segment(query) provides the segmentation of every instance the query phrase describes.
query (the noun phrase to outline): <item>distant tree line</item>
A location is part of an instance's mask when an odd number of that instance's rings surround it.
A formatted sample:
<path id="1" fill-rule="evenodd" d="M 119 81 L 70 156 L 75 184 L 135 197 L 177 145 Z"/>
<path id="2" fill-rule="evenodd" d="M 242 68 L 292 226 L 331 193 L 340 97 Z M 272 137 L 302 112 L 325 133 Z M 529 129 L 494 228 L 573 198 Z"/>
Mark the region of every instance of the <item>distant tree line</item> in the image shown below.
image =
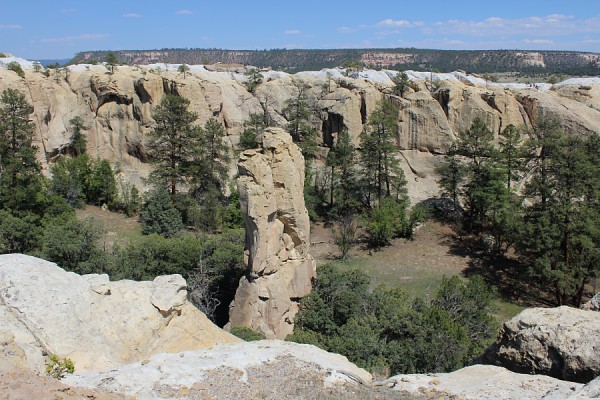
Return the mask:
<path id="1" fill-rule="evenodd" d="M 544 57 L 544 66 L 530 65 L 516 54 L 524 51 L 510 50 L 441 50 L 406 48 L 386 49 L 330 49 L 326 50 L 288 49 L 252 50 L 198 49 L 123 50 L 114 52 L 120 61 L 127 64 L 158 63 L 187 64 L 191 65 L 216 63 L 253 65 L 259 67 L 268 67 L 293 73 L 306 70 L 318 70 L 340 66 L 349 61 L 361 61 L 365 53 L 391 53 L 408 54 L 412 56 L 412 61 L 388 67 L 388 69 L 453 71 L 458 69 L 476 73 L 508 72 L 583 75 L 598 75 L 600 66 L 589 61 L 577 52 L 555 51 L 535 51 Z M 70 63 L 81 63 L 88 59 L 104 61 L 110 52 L 102 51 L 78 53 Z M 371 68 L 381 68 L 381 65 L 372 65 Z"/>

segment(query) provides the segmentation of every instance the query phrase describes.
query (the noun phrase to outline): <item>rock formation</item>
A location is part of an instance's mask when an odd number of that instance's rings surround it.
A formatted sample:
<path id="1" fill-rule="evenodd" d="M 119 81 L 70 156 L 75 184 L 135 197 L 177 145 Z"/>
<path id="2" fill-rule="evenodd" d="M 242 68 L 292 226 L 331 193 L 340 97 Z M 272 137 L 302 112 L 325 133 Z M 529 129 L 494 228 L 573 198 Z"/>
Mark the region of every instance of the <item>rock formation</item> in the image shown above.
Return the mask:
<path id="1" fill-rule="evenodd" d="M 119 164 L 126 178 L 139 186 L 152 167 L 147 163 L 145 145 L 149 132 L 153 127 L 152 110 L 166 94 L 179 94 L 191 100 L 191 110 L 199 114 L 197 124 L 202 125 L 209 117 L 214 117 L 226 127 L 230 145 L 235 146 L 251 113 L 265 113 L 276 125 L 283 126 L 285 102 L 296 94 L 296 82 L 301 79 L 309 87 L 306 92 L 315 118 L 314 127 L 321 132 L 320 142 L 326 147 L 332 143 L 340 129 L 347 128 L 355 144 L 377 102 L 392 93 L 391 71 L 364 71 L 350 78 L 333 69 L 292 75 L 274 71 L 265 72 L 264 82 L 252 94 L 242 85 L 246 77 L 240 73 L 212 71 L 200 66 L 193 66 L 185 78 L 172 69 L 158 71 L 155 66 L 119 66 L 112 75 L 102 65 L 74 65 L 56 75 L 48 77 L 31 69 L 31 63 L 24 63 L 25 79 L 0 66 L 0 91 L 8 87 L 22 91 L 35 109 L 32 119 L 36 126 L 36 144 L 39 150 L 39 158 L 46 170 L 60 152 L 64 152 L 70 141 L 69 120 L 80 115 L 88 129 L 84 131 L 88 141 L 88 151 L 92 157 L 100 157 Z M 405 156 L 402 163 L 408 182 L 417 180 L 419 184 L 408 184 L 409 196 L 417 202 L 438 188 L 431 172 L 437 163 L 437 156 L 446 152 L 458 132 L 467 128 L 475 117 L 482 117 L 496 134 L 510 124 L 529 127 L 542 117 L 558 118 L 567 133 L 584 135 L 600 131 L 600 85 L 599 79 L 571 80 L 555 85 L 550 90 L 550 85 L 488 84 L 482 79 L 457 72 L 450 74 L 433 74 L 434 92 L 429 89 L 430 74 L 408 71 L 413 86 L 402 97 L 392 96 L 399 109 L 397 143 Z"/>
<path id="2" fill-rule="evenodd" d="M 231 306 L 229 326 L 245 326 L 265 334 L 267 338 L 283 339 L 293 331 L 293 320 L 298 310 L 299 300 L 310 292 L 312 280 L 315 276 L 316 268 L 315 261 L 309 253 L 310 223 L 304 200 L 304 159 L 299 148 L 288 133 L 278 128 L 268 128 L 259 138 L 259 149 L 246 151 L 241 154 L 238 164 L 238 190 L 246 228 L 245 251 L 246 276 L 242 277 L 234 301 Z"/>
<path id="3" fill-rule="evenodd" d="M 582 384 L 564 381 L 546 376 L 521 374 L 515 373 L 501 367 L 485 365 L 474 365 L 449 373 L 419 374 L 398 375 L 390 378 L 382 383 L 393 389 L 416 395 L 423 395 L 427 398 L 445 398 L 471 400 L 505 400 L 509 399 L 520 400 L 564 400 L 568 399 L 584 387 Z M 589 397 L 575 397 L 582 400 Z"/>
<path id="4" fill-rule="evenodd" d="M 37 372 L 45 371 L 45 354 L 54 354 L 72 359 L 77 371 L 95 370 L 100 371 L 139 360 L 158 353 L 207 348 L 220 343 L 236 342 L 240 340 L 214 326 L 199 310 L 186 301 L 186 283 L 180 275 L 161 276 L 150 282 L 119 281 L 111 282 L 107 275 L 79 275 L 67 272 L 52 263 L 32 257 L 21 255 L 0 255 L 0 365 L 12 364 L 16 367 L 26 366 Z"/>
<path id="5" fill-rule="evenodd" d="M 348 382 L 359 383 L 371 383 L 371 374 L 347 361 L 346 357 L 326 352 L 314 346 L 278 341 L 259 341 L 221 345 L 209 350 L 192 351 L 175 354 L 162 354 L 153 356 L 143 362 L 124 366 L 107 372 L 69 375 L 63 382 L 73 386 L 88 388 L 99 388 L 123 395 L 134 396 L 139 400 L 149 399 L 181 397 L 190 398 L 202 398 L 203 394 L 212 393 L 208 398 L 225 398 L 210 392 L 218 390 L 229 398 L 306 398 L 301 391 L 295 397 L 285 397 L 275 391 L 275 384 L 293 385 L 295 379 L 304 380 L 309 373 L 318 373 L 320 379 L 312 384 L 320 387 L 324 385 Z M 263 397 L 257 393 L 253 396 L 243 396 L 237 391 L 250 384 L 251 375 L 256 375 L 256 369 L 261 370 L 271 369 L 260 383 L 263 393 L 271 395 Z M 287 373 L 296 371 L 298 375 L 291 376 Z M 216 384 L 222 388 L 213 388 Z M 303 388 L 308 393 L 309 388 Z"/>
<path id="6" fill-rule="evenodd" d="M 586 383 L 600 375 L 600 316 L 598 312 L 581 310 L 564 306 L 550 309 L 534 308 L 525 310 L 503 325 L 497 343 L 488 350 L 486 356 L 488 360 L 516 372 L 547 375 L 566 380 Z"/>

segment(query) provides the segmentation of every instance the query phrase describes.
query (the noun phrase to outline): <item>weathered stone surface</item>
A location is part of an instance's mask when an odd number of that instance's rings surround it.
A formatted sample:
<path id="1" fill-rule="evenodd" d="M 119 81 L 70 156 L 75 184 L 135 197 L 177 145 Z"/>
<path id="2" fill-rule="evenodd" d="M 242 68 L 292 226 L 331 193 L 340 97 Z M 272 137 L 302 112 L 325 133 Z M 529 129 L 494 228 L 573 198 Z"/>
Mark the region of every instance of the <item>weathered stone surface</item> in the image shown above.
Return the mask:
<path id="1" fill-rule="evenodd" d="M 87 138 L 89 155 L 118 162 L 126 178 L 139 186 L 151 169 L 146 156 L 145 143 L 153 126 L 152 111 L 165 95 L 177 93 L 191 100 L 191 110 L 199 114 L 198 125 L 203 125 L 208 118 L 214 117 L 225 126 L 230 144 L 235 147 L 250 113 L 266 113 L 274 125 L 285 126 L 286 122 L 283 111 L 287 100 L 297 94 L 294 84 L 301 80 L 308 84 L 307 95 L 314 114 L 314 127 L 321 131 L 321 142 L 330 146 L 340 129 L 346 127 L 355 145 L 369 117 L 380 99 L 391 93 L 390 71 L 365 71 L 354 78 L 341 76 L 338 70 L 299 73 L 294 75 L 273 71 L 265 73 L 265 79 L 253 95 L 242 85 L 246 77 L 235 72 L 210 71 L 195 65 L 185 78 L 174 70 L 150 71 L 157 66 L 120 66 L 110 75 L 104 66 L 84 65 L 70 66 L 68 75 L 63 71 L 57 76 L 46 77 L 33 71 L 30 63 L 25 66 L 25 79 L 20 78 L 16 73 L 0 68 L 0 91 L 8 87 L 22 91 L 35 109 L 32 119 L 36 126 L 35 144 L 39 150 L 39 158 L 46 172 L 55 158 L 70 143 L 69 120 L 80 115 L 88 128 L 84 133 Z M 567 133 L 584 135 L 600 131 L 600 85 L 592 80 L 568 81 L 549 90 L 550 85 L 531 87 L 524 85 L 486 85 L 484 81 L 464 74 L 432 74 L 438 90 L 431 94 L 427 87 L 430 73 L 411 72 L 410 77 L 418 91 L 408 90 L 403 99 L 392 96 L 399 108 L 397 144 L 401 149 L 436 155 L 444 154 L 459 132 L 469 127 L 475 117 L 482 117 L 496 134 L 510 124 L 529 127 L 541 118 L 558 118 Z M 409 197 L 416 200 L 410 188 Z"/>
<path id="2" fill-rule="evenodd" d="M 79 275 L 67 272 L 52 263 L 32 257 L 14 254 L 0 256 L 0 330 L 10 334 L 4 342 L 9 345 L 14 344 L 24 351 L 29 369 L 40 372 L 44 371 L 44 354 L 54 354 L 72 359 L 77 371 L 101 370 L 136 361 L 157 353 L 207 348 L 220 343 L 236 342 L 238 339 L 216 327 L 203 314 L 187 301 L 185 281 L 178 275 L 159 277 L 152 282 L 117 281 L 111 283 L 106 275 Z"/>
<path id="3" fill-rule="evenodd" d="M 527 309 L 505 323 L 501 329 L 498 341 L 486 353 L 487 360 L 495 364 L 503 366 L 516 372 L 547 375 L 566 380 L 586 383 L 600 375 L 600 313 L 577 309 L 564 306 L 550 309 L 538 308 Z"/>
<path id="4" fill-rule="evenodd" d="M 348 361 L 345 357 L 327 352 L 314 346 L 288 342 L 268 341 L 246 342 L 218 346 L 210 350 L 190 351 L 177 354 L 158 354 L 144 361 L 119 367 L 110 371 L 99 373 L 93 372 L 69 375 L 62 381 L 68 385 L 87 388 L 100 389 L 123 395 L 134 395 L 139 400 L 163 398 L 160 394 L 161 389 L 168 387 L 172 393 L 181 393 L 206 388 L 211 383 L 206 376 L 215 370 L 232 369 L 238 371 L 238 382 L 231 382 L 232 386 L 248 381 L 248 368 L 264 365 L 277 360 L 290 359 L 294 363 L 310 363 L 310 366 L 303 366 L 313 371 L 324 371 L 322 385 L 342 382 L 367 383 L 371 381 L 371 375 Z M 284 371 L 272 371 L 272 376 L 286 373 Z M 287 379 L 303 379 L 299 377 L 287 377 Z M 267 380 L 263 383 L 267 388 L 270 382 Z"/>
<path id="5" fill-rule="evenodd" d="M 299 148 L 288 133 L 278 128 L 269 128 L 259 137 L 260 149 L 248 150 L 241 154 L 238 166 L 239 173 L 238 190 L 246 228 L 246 242 L 245 259 L 247 274 L 242 278 L 230 310 L 230 326 L 245 326 L 263 333 L 269 338 L 282 339 L 293 331 L 293 319 L 298 310 L 298 301 L 310 292 L 316 269 L 315 262 L 309 252 L 310 225 L 303 194 L 304 178 L 304 160 Z"/>
<path id="6" fill-rule="evenodd" d="M 417 395 L 424 395 L 428 398 L 455 398 L 463 400 L 557 400 L 569 399 L 584 385 L 576 383 L 563 381 L 543 375 L 530 375 L 514 373 L 504 368 L 493 366 L 475 365 L 449 373 L 396 375 L 383 382 L 389 387 Z"/>

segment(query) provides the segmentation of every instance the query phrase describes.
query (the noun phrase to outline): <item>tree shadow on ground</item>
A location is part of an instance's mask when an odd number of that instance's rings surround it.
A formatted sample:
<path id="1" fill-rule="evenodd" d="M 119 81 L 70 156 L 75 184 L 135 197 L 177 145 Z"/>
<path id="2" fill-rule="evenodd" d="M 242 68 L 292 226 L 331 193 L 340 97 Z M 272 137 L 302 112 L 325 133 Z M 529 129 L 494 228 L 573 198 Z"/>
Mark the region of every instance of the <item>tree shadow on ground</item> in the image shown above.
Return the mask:
<path id="1" fill-rule="evenodd" d="M 521 262 L 509 251 L 503 254 L 489 250 L 489 246 L 484 243 L 478 235 L 460 235 L 455 228 L 452 233 L 446 234 L 443 239 L 445 244 L 449 246 L 449 253 L 455 255 L 469 258 L 468 266 L 463 272 L 464 277 L 470 277 L 474 275 L 480 275 L 491 286 L 495 287 L 502 298 L 509 302 L 526 307 L 544 306 L 546 307 L 555 305 L 549 294 L 531 283 L 531 279 L 526 275 L 527 267 Z"/>

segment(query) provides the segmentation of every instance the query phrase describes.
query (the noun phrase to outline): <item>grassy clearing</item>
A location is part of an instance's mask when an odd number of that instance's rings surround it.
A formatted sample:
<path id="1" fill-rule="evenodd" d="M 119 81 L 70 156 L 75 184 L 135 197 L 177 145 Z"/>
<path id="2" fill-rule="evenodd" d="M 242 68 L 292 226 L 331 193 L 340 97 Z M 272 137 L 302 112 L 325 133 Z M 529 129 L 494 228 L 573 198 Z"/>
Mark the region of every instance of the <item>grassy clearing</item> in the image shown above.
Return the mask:
<path id="1" fill-rule="evenodd" d="M 327 263 L 332 263 L 343 269 L 360 269 L 366 272 L 371 278 L 374 286 L 381 285 L 392 287 L 399 286 L 414 296 L 427 296 L 435 293 L 444 276 L 449 277 L 457 275 L 465 278 L 465 272 L 470 270 L 473 260 L 469 254 L 458 251 L 454 243 L 455 239 L 451 228 L 438 222 L 429 221 L 416 232 L 414 240 L 398 239 L 390 246 L 377 251 L 371 251 L 364 249 L 355 249 L 350 260 L 343 262 L 335 259 L 337 251 L 329 235 L 328 229 L 318 225 L 314 226 L 312 238 L 314 244 L 311 251 L 317 260 L 318 266 Z M 520 312 L 524 308 L 500 297 L 495 302 L 496 309 L 494 313 L 499 322 L 504 322 Z"/>
<path id="2" fill-rule="evenodd" d="M 77 209 L 76 214 L 78 219 L 83 219 L 90 218 L 99 223 L 104 227 L 104 249 L 111 250 L 115 245 L 119 246 L 123 246 L 141 237 L 141 232 L 142 228 L 137 216 L 128 218 L 124 214 L 107 211 L 103 211 L 100 207 L 87 205 L 82 209 Z"/>

